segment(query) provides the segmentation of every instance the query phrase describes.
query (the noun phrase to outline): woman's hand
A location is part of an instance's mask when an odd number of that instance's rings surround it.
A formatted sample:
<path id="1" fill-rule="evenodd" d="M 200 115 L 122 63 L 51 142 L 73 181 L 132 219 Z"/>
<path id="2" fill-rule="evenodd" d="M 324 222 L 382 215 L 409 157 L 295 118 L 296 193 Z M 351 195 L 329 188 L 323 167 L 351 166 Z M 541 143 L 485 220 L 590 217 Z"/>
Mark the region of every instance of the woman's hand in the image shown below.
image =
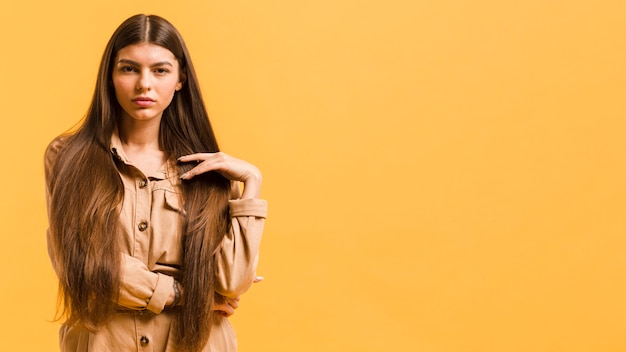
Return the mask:
<path id="1" fill-rule="evenodd" d="M 239 308 L 239 303 L 240 297 L 238 296 L 234 298 L 226 297 L 216 294 L 215 297 L 215 302 L 213 306 L 213 310 L 224 317 L 229 317 L 235 313 L 235 309 Z"/>
<path id="2" fill-rule="evenodd" d="M 219 314 L 225 317 L 229 317 L 235 313 L 235 309 L 239 307 L 240 296 L 233 298 L 223 296 L 216 293 L 213 308 L 214 312 L 215 311 Z M 253 283 L 257 283 L 263 280 L 265 278 L 261 276 L 256 276 Z"/>
<path id="3" fill-rule="evenodd" d="M 179 177 L 184 180 L 191 180 L 194 176 L 211 171 L 216 171 L 229 180 L 243 182 L 244 189 L 240 199 L 251 198 L 258 198 L 260 194 L 262 175 L 257 167 L 243 160 L 232 157 L 222 152 L 215 153 L 199 153 L 182 156 L 177 159 L 181 162 L 194 162 L 199 163 L 193 168 Z"/>

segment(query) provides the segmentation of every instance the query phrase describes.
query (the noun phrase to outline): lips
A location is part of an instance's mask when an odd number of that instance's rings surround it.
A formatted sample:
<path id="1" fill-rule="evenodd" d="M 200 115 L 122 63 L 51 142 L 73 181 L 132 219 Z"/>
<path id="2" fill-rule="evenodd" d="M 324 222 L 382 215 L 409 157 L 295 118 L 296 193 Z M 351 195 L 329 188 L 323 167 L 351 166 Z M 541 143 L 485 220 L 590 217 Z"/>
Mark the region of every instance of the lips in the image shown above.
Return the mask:
<path id="1" fill-rule="evenodd" d="M 155 101 L 155 100 L 148 97 L 137 97 L 139 98 L 132 99 L 132 102 L 139 106 L 149 106 L 156 102 Z"/>

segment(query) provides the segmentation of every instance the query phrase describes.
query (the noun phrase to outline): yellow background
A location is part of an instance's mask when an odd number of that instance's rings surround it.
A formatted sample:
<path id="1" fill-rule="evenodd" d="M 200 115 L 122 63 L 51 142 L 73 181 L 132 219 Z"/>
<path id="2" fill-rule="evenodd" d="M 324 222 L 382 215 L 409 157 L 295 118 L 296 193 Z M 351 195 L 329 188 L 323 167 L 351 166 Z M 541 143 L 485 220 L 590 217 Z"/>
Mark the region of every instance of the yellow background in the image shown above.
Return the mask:
<path id="1" fill-rule="evenodd" d="M 259 165 L 265 176 L 263 195 L 271 203 L 258 272 L 267 278 L 248 293 L 233 320 L 242 351 L 410 351 L 438 352 L 499 351 L 626 351 L 626 121 L 626 3 L 622 1 L 531 0 L 521 1 L 469 0 L 304 1 L 284 0 L 215 1 L 23 1 L 3 1 L 0 7 L 0 90 L 2 158 L 0 224 L 0 351 L 56 351 L 58 323 L 48 322 L 54 316 L 56 282 L 46 254 L 42 156 L 46 143 L 81 119 L 91 98 L 97 65 L 108 38 L 123 19 L 135 13 L 157 13 L 172 21 L 185 37 L 199 74 L 208 107 L 224 151 Z"/>

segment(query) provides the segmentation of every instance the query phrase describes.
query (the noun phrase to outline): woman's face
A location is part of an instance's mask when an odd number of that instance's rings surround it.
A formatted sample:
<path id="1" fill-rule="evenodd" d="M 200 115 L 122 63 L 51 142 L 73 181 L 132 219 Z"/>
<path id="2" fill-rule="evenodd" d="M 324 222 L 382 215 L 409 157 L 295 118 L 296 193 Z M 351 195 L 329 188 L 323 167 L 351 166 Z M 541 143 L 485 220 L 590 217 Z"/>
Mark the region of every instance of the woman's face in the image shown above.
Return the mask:
<path id="1" fill-rule="evenodd" d="M 124 118 L 129 118 L 139 121 L 146 121 L 156 119 L 160 120 L 163 112 L 170 104 L 176 91 L 182 88 L 179 64 L 172 52 L 165 48 L 155 44 L 141 43 L 127 46 L 118 51 L 113 68 L 112 77 L 116 98 L 124 112 Z"/>

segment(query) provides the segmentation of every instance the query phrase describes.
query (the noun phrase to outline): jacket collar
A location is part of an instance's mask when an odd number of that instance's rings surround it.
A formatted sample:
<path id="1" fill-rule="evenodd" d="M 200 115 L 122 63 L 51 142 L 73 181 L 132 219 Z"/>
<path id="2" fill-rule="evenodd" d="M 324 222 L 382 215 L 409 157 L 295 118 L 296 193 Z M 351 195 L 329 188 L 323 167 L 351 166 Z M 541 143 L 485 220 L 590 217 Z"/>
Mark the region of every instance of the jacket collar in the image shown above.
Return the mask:
<path id="1" fill-rule="evenodd" d="M 123 163 L 136 169 L 141 173 L 144 173 L 137 168 L 125 153 L 117 128 L 115 128 L 112 134 L 109 149 L 113 156 Z M 170 158 L 160 169 L 154 172 L 150 173 L 144 176 L 153 179 L 163 179 L 170 178 L 173 184 L 178 182 L 177 177 L 170 177 L 170 175 L 173 176 L 177 174 L 177 169 L 174 161 Z"/>

